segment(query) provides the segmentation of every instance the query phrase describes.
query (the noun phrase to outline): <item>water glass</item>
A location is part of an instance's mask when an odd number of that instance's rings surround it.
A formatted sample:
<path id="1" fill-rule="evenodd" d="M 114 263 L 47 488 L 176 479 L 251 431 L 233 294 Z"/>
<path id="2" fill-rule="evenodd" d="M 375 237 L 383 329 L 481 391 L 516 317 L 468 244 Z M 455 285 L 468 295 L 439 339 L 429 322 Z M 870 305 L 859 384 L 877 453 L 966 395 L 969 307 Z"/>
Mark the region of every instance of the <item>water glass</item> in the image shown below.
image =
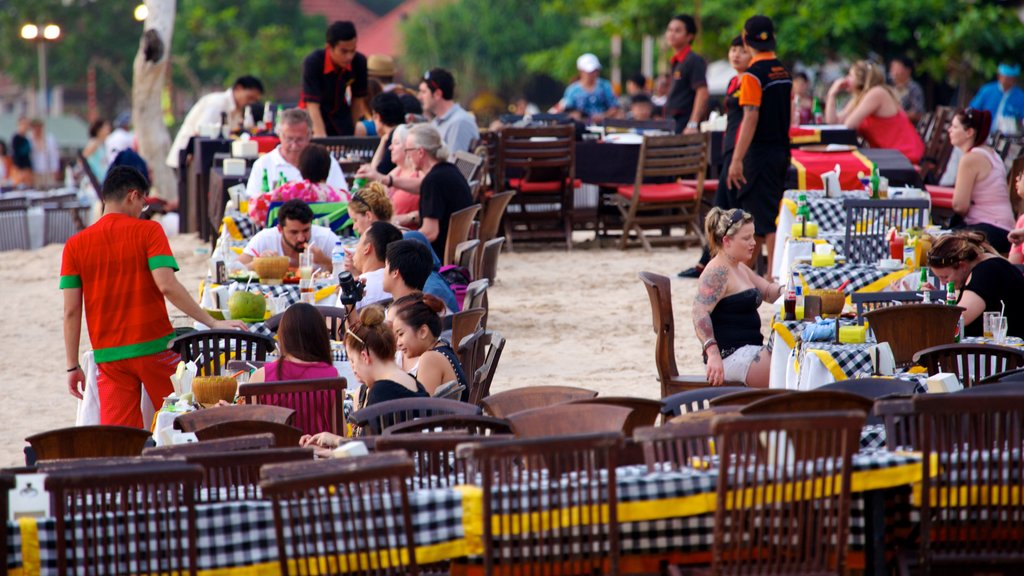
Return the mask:
<path id="1" fill-rule="evenodd" d="M 1000 312 L 992 311 L 987 311 L 983 313 L 983 337 L 987 339 L 994 339 L 994 321 L 1000 317 Z"/>
<path id="2" fill-rule="evenodd" d="M 1005 344 L 1008 327 L 1006 316 L 1000 316 L 993 320 L 993 331 L 994 339 L 996 344 Z"/>

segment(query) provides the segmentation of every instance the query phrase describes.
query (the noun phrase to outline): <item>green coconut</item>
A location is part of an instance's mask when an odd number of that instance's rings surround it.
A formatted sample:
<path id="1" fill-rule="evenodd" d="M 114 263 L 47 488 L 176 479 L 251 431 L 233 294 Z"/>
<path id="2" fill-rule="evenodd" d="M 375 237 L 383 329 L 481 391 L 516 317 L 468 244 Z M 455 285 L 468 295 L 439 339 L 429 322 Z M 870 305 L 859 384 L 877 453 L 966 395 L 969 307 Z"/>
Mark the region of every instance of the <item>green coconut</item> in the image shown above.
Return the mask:
<path id="1" fill-rule="evenodd" d="M 229 297 L 228 304 L 228 310 L 232 319 L 263 319 L 266 311 L 266 299 L 260 294 L 244 291 L 236 291 Z"/>

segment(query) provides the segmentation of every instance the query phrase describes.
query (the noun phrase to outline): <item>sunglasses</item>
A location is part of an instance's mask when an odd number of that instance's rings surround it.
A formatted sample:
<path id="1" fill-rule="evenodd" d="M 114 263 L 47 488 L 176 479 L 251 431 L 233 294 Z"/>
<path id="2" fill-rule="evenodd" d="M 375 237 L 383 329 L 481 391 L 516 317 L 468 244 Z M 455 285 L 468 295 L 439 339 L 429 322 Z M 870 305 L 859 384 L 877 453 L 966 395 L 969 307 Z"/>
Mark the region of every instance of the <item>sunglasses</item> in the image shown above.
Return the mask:
<path id="1" fill-rule="evenodd" d="M 435 80 L 431 79 L 431 75 L 429 70 L 423 75 L 423 80 L 428 86 L 432 91 L 441 90 L 438 84 Z"/>

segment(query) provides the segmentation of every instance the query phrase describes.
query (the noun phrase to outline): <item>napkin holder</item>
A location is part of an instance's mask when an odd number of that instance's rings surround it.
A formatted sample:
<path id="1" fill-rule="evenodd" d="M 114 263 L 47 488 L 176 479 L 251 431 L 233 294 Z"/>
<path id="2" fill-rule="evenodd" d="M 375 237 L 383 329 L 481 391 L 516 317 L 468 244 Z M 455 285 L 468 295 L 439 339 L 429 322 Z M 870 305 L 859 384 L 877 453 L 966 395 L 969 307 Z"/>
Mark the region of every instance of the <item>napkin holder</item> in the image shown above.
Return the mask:
<path id="1" fill-rule="evenodd" d="M 954 392 L 964 389 L 956 375 L 952 373 L 941 372 L 929 377 L 926 381 L 927 393 L 943 393 Z"/>
<path id="2" fill-rule="evenodd" d="M 830 252 L 823 254 L 815 253 L 811 255 L 811 263 L 813 267 L 830 267 L 835 265 L 836 257 L 835 252 Z"/>
<path id="3" fill-rule="evenodd" d="M 821 176 L 826 197 L 831 198 L 839 198 L 841 195 L 841 191 L 839 177 L 839 167 L 837 165 L 835 170 L 824 173 Z"/>
<path id="4" fill-rule="evenodd" d="M 804 311 L 803 318 L 805 322 L 810 322 L 821 315 L 821 299 L 819 296 L 807 295 L 804 298 Z"/>
<path id="5" fill-rule="evenodd" d="M 238 140 L 233 142 L 232 141 L 231 149 L 232 157 L 237 158 L 254 158 L 258 157 L 258 143 L 253 140 Z"/>
<path id="6" fill-rule="evenodd" d="M 246 160 L 243 158 L 226 158 L 223 162 L 223 170 L 224 176 L 240 177 L 245 175 L 246 167 Z M 243 144 L 245 143 L 236 142 L 232 144 Z"/>
<path id="7" fill-rule="evenodd" d="M 863 326 L 840 326 L 839 331 L 839 342 L 845 344 L 855 344 L 864 343 L 866 340 L 866 335 L 867 327 Z"/>
<path id="8" fill-rule="evenodd" d="M 14 477 L 15 487 L 9 491 L 9 518 L 0 518 L 0 521 L 16 521 L 20 518 L 27 517 L 45 518 L 50 516 L 50 496 L 44 487 L 46 474 L 35 473 L 18 474 Z"/>
<path id="9" fill-rule="evenodd" d="M 365 443 L 361 441 L 349 441 L 335 448 L 331 452 L 331 458 L 344 458 L 368 455 L 368 449 Z"/>
<path id="10" fill-rule="evenodd" d="M 791 237 L 798 238 L 800 237 L 813 238 L 817 237 L 819 230 L 818 224 L 814 222 L 807 222 L 803 223 L 796 223 L 791 226 Z"/>

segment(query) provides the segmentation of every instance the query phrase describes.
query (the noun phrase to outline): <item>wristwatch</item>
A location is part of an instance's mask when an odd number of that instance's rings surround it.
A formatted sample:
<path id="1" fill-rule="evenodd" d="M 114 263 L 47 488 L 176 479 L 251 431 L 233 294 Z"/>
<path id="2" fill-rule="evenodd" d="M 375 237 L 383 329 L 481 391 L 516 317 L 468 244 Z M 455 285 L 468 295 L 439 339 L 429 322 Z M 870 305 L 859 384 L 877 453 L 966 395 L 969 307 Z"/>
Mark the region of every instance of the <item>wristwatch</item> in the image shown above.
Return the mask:
<path id="1" fill-rule="evenodd" d="M 696 128 L 698 127 L 698 123 L 693 121 L 691 121 L 687 123 L 686 127 L 689 128 Z"/>

